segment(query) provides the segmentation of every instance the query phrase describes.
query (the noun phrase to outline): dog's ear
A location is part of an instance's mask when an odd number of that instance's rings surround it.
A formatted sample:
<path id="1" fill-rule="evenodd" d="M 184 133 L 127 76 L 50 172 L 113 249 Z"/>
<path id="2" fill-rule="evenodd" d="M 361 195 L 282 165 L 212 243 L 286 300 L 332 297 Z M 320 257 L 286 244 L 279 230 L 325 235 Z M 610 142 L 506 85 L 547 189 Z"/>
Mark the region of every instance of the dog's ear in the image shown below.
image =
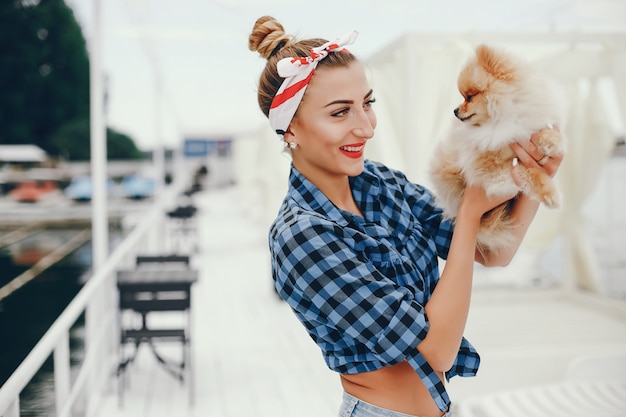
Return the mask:
<path id="1" fill-rule="evenodd" d="M 476 48 L 476 55 L 479 65 L 486 71 L 497 79 L 504 81 L 512 81 L 515 77 L 515 67 L 508 56 L 502 52 L 496 50 L 486 45 L 482 44 Z"/>

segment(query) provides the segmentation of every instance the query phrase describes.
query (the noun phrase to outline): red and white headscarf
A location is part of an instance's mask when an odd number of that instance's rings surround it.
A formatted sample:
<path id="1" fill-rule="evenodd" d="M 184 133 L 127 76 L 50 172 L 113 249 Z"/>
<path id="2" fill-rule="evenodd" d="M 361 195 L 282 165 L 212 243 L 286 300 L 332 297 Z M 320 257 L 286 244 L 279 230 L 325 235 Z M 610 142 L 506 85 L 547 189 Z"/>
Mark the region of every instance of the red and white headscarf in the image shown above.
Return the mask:
<path id="1" fill-rule="evenodd" d="M 294 115 L 301 101 L 307 86 L 319 61 L 326 57 L 331 52 L 337 52 L 345 50 L 344 46 L 354 43 L 358 34 L 355 30 L 334 41 L 330 41 L 316 48 L 312 48 L 308 57 L 289 57 L 280 60 L 277 65 L 278 74 L 285 79 L 275 96 L 271 104 L 269 112 L 269 119 L 270 125 L 281 138 L 285 134 Z"/>

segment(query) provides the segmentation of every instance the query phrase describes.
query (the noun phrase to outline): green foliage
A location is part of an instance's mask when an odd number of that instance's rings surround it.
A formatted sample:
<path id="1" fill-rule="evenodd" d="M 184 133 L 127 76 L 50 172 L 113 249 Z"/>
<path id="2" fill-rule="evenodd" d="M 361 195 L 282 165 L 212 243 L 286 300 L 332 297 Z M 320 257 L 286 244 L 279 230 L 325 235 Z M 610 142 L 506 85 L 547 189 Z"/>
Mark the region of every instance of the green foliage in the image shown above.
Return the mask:
<path id="1" fill-rule="evenodd" d="M 143 153 L 138 149 L 132 139 L 127 135 L 107 127 L 107 151 L 108 159 L 116 160 L 123 159 L 144 159 L 145 157 Z"/>
<path id="2" fill-rule="evenodd" d="M 0 144 L 36 144 L 53 156 L 76 155 L 89 158 L 89 133 L 81 139 L 77 131 L 85 131 L 84 124 L 89 118 L 89 60 L 85 39 L 72 11 L 63 0 L 0 0 L 0 49 L 2 56 L 0 63 Z M 112 158 L 127 152 L 124 158 L 134 158 L 138 152 L 131 138 L 111 130 L 107 135 Z"/>
<path id="3" fill-rule="evenodd" d="M 90 125 L 88 119 L 84 119 L 68 123 L 61 127 L 51 139 L 50 144 L 57 149 L 61 149 L 63 151 L 58 155 L 69 161 L 86 160 L 90 160 Z M 109 127 L 106 134 L 107 140 L 107 159 L 111 160 L 130 159 L 143 159 L 144 155 L 136 146 L 130 137 Z"/>

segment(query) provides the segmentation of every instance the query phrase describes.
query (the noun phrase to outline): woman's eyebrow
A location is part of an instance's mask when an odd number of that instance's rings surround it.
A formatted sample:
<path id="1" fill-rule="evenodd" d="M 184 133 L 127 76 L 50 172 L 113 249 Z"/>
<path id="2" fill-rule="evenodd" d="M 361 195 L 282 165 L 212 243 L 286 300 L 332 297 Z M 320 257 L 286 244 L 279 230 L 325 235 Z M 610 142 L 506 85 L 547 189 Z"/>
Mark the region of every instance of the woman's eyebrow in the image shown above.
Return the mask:
<path id="1" fill-rule="evenodd" d="M 328 107 L 337 104 L 351 104 L 355 102 L 352 100 L 345 100 L 341 99 L 339 100 L 335 100 L 331 102 L 324 106 L 324 107 Z"/>
<path id="2" fill-rule="evenodd" d="M 337 104 L 352 104 L 355 102 L 352 100 L 345 100 L 339 99 L 341 100 L 335 100 L 331 102 L 324 106 L 325 107 L 326 107 Z M 368 93 L 364 96 L 364 100 L 365 100 L 373 94 L 373 89 L 370 89 Z"/>

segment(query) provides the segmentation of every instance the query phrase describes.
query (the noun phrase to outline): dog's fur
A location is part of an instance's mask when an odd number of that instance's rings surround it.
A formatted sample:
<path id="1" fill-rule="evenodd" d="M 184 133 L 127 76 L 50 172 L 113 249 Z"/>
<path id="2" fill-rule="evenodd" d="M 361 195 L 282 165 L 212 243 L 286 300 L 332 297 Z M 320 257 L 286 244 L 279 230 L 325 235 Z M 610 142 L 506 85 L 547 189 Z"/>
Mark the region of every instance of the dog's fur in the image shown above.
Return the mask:
<path id="1" fill-rule="evenodd" d="M 447 136 L 438 143 L 431 162 L 430 171 L 437 203 L 443 209 L 445 218 L 455 219 L 466 184 L 483 185 L 488 195 L 509 195 L 522 191 L 551 208 L 558 207 L 560 203 L 559 193 L 552 180 L 542 169 L 520 165 L 523 182 L 521 189 L 514 182 L 511 173 L 512 162 L 515 155 L 509 146 L 512 142 L 528 140 L 533 132 L 539 132 L 538 148 L 541 153 L 552 156 L 564 154 L 564 141 L 559 131 L 551 128 L 563 126 L 564 119 L 564 103 L 562 94 L 551 81 L 526 63 L 504 51 L 480 44 L 461 72 L 458 78 L 458 88 L 465 101 L 453 111 L 456 117 Z M 512 200 L 495 208 L 483 216 L 478 237 L 478 246 L 480 250 L 495 251 L 512 244 L 513 224 L 509 216 Z"/>

